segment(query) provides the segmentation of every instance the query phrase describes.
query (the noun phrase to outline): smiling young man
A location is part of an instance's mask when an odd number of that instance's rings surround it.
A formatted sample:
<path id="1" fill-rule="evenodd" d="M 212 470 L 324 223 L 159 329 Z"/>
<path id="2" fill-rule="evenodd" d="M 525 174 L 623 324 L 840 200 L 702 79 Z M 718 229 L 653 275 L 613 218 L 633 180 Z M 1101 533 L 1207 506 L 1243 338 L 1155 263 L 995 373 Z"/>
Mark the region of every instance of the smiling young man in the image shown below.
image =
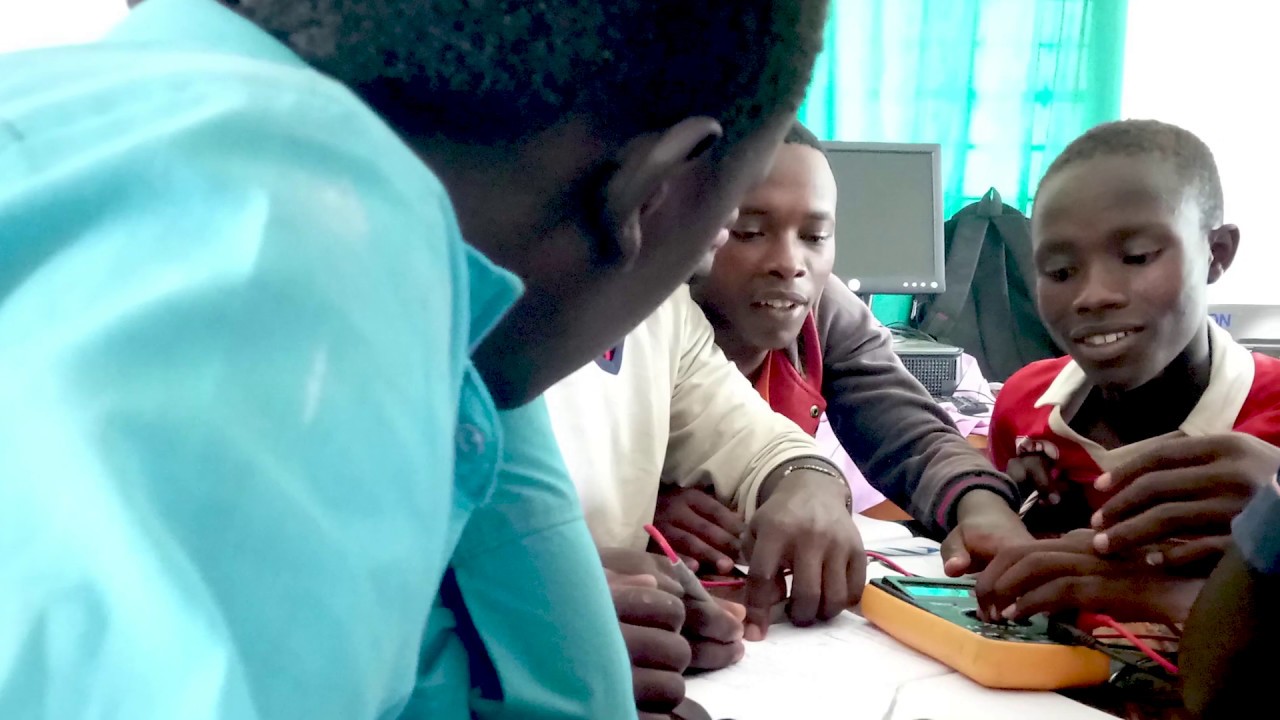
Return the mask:
<path id="1" fill-rule="evenodd" d="M 991 447 L 997 466 L 1035 461 L 1054 474 L 1053 499 L 1065 504 L 1076 495 L 1085 514 L 1072 519 L 1076 527 L 1086 526 L 1117 490 L 1114 474 L 1153 443 L 1237 432 L 1280 442 L 1280 361 L 1247 351 L 1208 318 L 1207 288 L 1229 269 L 1240 239 L 1236 226 L 1222 223 L 1222 191 L 1211 152 L 1198 138 L 1181 128 L 1153 121 L 1125 121 L 1098 126 L 1073 142 L 1053 164 L 1040 185 L 1032 230 L 1037 268 L 1037 302 L 1046 326 L 1070 356 L 1035 363 L 1009 378 L 994 411 Z M 1167 448 L 1159 454 L 1170 462 L 1178 462 Z"/>
<path id="2" fill-rule="evenodd" d="M 716 252 L 708 274 L 691 282 L 693 294 L 715 330 L 716 342 L 772 408 L 813 436 L 825 411 L 839 440 L 876 489 L 909 510 L 936 534 L 952 529 L 958 521 L 957 507 L 963 498 L 984 496 L 1013 516 L 1014 487 L 957 433 L 947 416 L 893 354 L 889 333 L 875 322 L 868 308 L 831 273 L 835 254 L 837 189 L 834 176 L 817 137 L 797 123 L 789 132 L 765 179 L 747 194 L 725 245 Z M 677 533 L 694 531 L 693 523 L 676 516 L 707 519 L 706 498 L 685 490 L 664 498 L 662 520 Z M 691 539 L 685 548 L 701 558 L 706 536 L 719 534 L 700 521 L 704 537 Z M 676 506 L 681 503 L 697 503 L 689 512 Z"/>
<path id="3" fill-rule="evenodd" d="M 1070 357 L 1034 363 L 1012 376 L 1001 391 L 992 421 L 991 448 L 997 466 L 1035 478 L 1052 503 L 1067 510 L 1062 526 L 1093 529 L 1007 551 L 983 575 L 977 586 L 985 608 L 1003 609 L 1010 617 L 1066 608 L 1113 611 L 1138 620 L 1144 610 L 1162 620 L 1183 620 L 1195 595 L 1163 569 L 1214 558 L 1228 545 L 1230 524 L 1258 489 L 1273 480 L 1280 463 L 1280 360 L 1247 351 L 1208 318 L 1207 289 L 1229 269 L 1239 244 L 1239 229 L 1222 221 L 1223 199 L 1216 165 L 1209 148 L 1189 131 L 1165 123 L 1133 120 L 1099 125 L 1071 143 L 1042 179 L 1032 220 L 1038 306 L 1047 327 Z"/>
<path id="4" fill-rule="evenodd" d="M 806 85 L 826 14 L 823 0 L 757 0 L 731 3 L 409 0 L 146 0 L 101 43 L 0 57 L 0 458 L 0 584 L 6 631 L 0 638 L 0 716 L 78 718 L 635 718 L 630 669 L 613 604 L 537 394 L 628 331 L 683 282 L 783 137 Z"/>

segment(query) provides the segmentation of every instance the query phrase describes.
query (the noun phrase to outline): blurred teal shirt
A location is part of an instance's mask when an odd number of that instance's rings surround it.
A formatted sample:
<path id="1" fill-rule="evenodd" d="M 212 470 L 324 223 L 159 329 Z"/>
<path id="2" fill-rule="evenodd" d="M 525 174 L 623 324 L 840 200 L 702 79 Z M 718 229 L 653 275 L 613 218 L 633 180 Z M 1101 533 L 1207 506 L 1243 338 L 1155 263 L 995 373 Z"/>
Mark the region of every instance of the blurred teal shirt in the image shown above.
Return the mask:
<path id="1" fill-rule="evenodd" d="M 148 0 L 101 44 L 0 56 L 0 718 L 298 718 L 633 717 L 629 667 L 603 577 L 541 403 L 498 414 L 468 355 L 519 294 L 519 283 L 462 242 L 447 194 L 434 176 L 371 111 L 342 86 L 313 71 L 274 39 L 210 0 Z"/>
<path id="2" fill-rule="evenodd" d="M 1233 537 L 1244 557 L 1257 572 L 1280 577 L 1280 479 L 1274 479 L 1258 490 L 1242 513 L 1235 518 L 1232 523 Z"/>

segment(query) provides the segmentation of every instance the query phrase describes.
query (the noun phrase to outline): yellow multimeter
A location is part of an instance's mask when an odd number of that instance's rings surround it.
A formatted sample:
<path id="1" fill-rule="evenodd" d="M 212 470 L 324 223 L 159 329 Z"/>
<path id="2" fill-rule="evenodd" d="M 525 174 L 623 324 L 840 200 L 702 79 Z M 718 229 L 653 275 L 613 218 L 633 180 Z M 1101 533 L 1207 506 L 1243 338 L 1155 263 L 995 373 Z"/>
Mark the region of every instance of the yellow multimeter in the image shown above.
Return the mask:
<path id="1" fill-rule="evenodd" d="M 1111 675 L 1111 661 L 1105 654 L 1089 648 L 1057 642 L 1051 632 L 1049 620 L 1044 615 L 1006 624 L 985 623 L 978 618 L 973 579 L 937 579 L 886 577 L 871 581 L 864 593 L 861 607 L 864 618 L 901 642 L 943 663 L 986 687 L 1004 689 L 1049 690 L 1096 685 L 1107 682 Z"/>

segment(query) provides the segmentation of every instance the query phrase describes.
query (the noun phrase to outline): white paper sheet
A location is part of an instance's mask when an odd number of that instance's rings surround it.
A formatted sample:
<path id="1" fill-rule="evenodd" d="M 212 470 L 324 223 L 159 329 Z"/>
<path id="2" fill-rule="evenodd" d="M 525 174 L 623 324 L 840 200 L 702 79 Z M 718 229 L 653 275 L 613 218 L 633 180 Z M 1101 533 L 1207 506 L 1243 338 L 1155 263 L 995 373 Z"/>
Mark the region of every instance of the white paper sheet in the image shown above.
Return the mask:
<path id="1" fill-rule="evenodd" d="M 887 710 L 898 685 L 908 681 L 948 674 L 948 668 L 896 642 L 860 617 L 848 611 L 829 623 L 801 629 L 784 623 L 771 627 L 765 641 L 747 644 L 747 655 L 735 666 L 687 680 L 687 695 L 705 707 L 713 717 L 737 720 L 775 720 L 783 718 L 822 718 L 827 717 L 878 718 Z"/>
<path id="2" fill-rule="evenodd" d="M 854 523 L 863 539 L 864 545 L 869 549 L 874 549 L 873 545 L 912 539 L 911 532 L 904 526 L 899 523 L 870 518 L 856 513 L 853 517 Z"/>
<path id="3" fill-rule="evenodd" d="M 903 686 L 893 712 L 888 720 L 917 720 L 924 717 L 933 720 L 1025 720 L 1029 718 L 1043 718 L 1055 720 L 1116 720 L 1112 716 L 1051 692 L 993 690 L 980 686 L 957 672 L 948 675 L 909 682 Z M 865 717 L 879 717 L 873 714 Z"/>

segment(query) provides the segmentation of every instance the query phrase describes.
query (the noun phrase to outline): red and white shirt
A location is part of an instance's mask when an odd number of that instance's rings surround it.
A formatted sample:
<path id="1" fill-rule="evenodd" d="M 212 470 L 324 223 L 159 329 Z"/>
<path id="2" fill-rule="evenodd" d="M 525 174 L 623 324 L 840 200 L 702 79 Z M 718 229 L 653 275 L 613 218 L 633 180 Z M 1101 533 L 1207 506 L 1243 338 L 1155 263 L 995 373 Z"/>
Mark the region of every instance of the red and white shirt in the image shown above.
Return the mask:
<path id="1" fill-rule="evenodd" d="M 1082 369 L 1070 357 L 1036 362 L 1015 373 L 1002 387 L 995 405 L 989 439 L 992 462 L 1004 472 L 1010 460 L 1018 456 L 1040 454 L 1049 458 L 1060 477 L 1087 485 L 1085 493 L 1091 508 L 1098 509 L 1106 497 L 1091 488 L 1096 477 L 1131 459 L 1151 443 L 1173 436 L 1201 436 L 1236 431 L 1252 435 L 1280 447 L 1280 359 L 1249 352 L 1214 323 L 1210 323 L 1212 351 L 1210 382 L 1200 400 L 1175 432 L 1110 450 L 1074 431 L 1063 416 L 1062 409 L 1091 387 Z"/>

